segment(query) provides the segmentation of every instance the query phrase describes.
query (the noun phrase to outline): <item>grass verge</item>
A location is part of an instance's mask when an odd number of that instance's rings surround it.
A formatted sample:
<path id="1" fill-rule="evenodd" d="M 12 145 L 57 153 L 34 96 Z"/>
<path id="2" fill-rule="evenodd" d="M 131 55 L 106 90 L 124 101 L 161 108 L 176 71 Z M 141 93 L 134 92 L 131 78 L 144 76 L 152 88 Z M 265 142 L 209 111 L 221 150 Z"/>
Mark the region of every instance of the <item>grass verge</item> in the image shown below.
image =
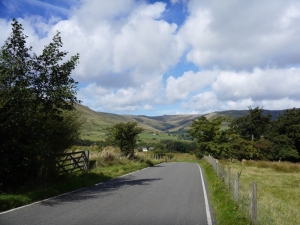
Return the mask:
<path id="1" fill-rule="evenodd" d="M 224 225 L 244 225 L 251 224 L 250 220 L 245 213 L 240 210 L 238 205 L 233 201 L 232 197 L 229 193 L 224 183 L 218 178 L 210 164 L 203 159 L 198 162 L 199 163 L 205 174 L 208 186 L 208 191 L 210 199 L 210 203 L 213 210 L 215 219 L 217 224 Z"/>

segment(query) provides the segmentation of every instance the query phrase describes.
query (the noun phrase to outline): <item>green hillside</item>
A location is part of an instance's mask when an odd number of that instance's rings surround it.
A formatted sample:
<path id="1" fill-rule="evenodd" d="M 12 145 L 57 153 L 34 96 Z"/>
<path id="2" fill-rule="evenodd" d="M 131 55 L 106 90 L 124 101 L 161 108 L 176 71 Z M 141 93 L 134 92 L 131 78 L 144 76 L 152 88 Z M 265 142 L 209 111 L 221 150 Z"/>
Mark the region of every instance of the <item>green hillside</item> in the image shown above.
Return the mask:
<path id="1" fill-rule="evenodd" d="M 81 105 L 76 105 L 76 109 L 81 115 L 81 116 L 85 121 L 82 128 L 81 133 L 81 138 L 83 139 L 87 139 L 93 141 L 101 140 L 105 138 L 105 129 L 113 125 L 118 122 L 126 122 L 131 121 L 128 119 L 118 115 L 105 113 L 99 113 L 92 110 L 85 106 Z"/>
<path id="2" fill-rule="evenodd" d="M 167 137 L 171 137 L 164 133 L 168 131 L 171 132 L 175 132 L 181 130 L 187 130 L 193 121 L 202 116 L 204 116 L 209 119 L 213 119 L 219 116 L 230 116 L 234 118 L 247 115 L 249 111 L 247 110 L 238 110 L 218 111 L 202 115 L 200 114 L 174 115 L 153 116 L 153 117 L 146 116 L 140 115 L 139 116 L 133 115 L 121 115 L 109 113 L 96 112 L 85 106 L 81 105 L 77 105 L 76 108 L 81 115 L 85 122 L 82 128 L 81 134 L 81 138 L 93 141 L 105 140 L 106 128 L 110 127 L 117 123 L 122 122 L 138 122 L 140 127 L 144 128 L 144 136 L 150 138 L 151 133 L 159 134 L 159 136 L 151 137 L 153 139 L 158 139 Z M 265 110 L 265 114 L 270 113 L 275 120 L 283 110 Z"/>

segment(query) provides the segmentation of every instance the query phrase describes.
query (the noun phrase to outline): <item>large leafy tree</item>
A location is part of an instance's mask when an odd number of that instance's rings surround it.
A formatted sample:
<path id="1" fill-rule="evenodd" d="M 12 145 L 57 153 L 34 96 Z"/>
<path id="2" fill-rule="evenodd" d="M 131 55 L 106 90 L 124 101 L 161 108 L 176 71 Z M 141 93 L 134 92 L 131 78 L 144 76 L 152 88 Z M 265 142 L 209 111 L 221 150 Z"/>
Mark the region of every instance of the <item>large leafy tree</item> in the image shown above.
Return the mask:
<path id="1" fill-rule="evenodd" d="M 267 134 L 268 132 L 268 128 L 270 127 L 271 119 L 272 116 L 269 114 L 267 115 L 263 115 L 263 111 L 265 111 L 261 108 L 257 107 L 253 109 L 249 106 L 249 114 L 245 116 L 241 117 L 238 118 L 233 121 L 230 126 L 234 133 L 238 134 L 243 138 L 247 140 L 259 140 L 262 136 Z"/>
<path id="2" fill-rule="evenodd" d="M 249 154 L 238 154 L 239 157 L 251 158 L 253 159 L 276 160 L 283 160 L 298 161 L 300 158 L 300 110 L 297 109 L 287 110 L 278 117 L 276 121 L 271 121 L 271 115 L 263 115 L 263 109 L 257 107 L 253 109 L 249 107 L 249 115 L 235 119 L 230 125 L 232 134 L 236 138 L 231 138 L 230 143 L 236 153 L 243 148 L 245 152 L 249 151 Z M 242 137 L 245 141 L 240 140 Z"/>
<path id="3" fill-rule="evenodd" d="M 273 143 L 273 147 L 275 151 L 276 155 L 275 154 L 274 159 L 281 159 L 285 160 L 298 161 L 300 158 L 300 110 L 295 108 L 290 110 L 285 110 L 283 114 L 280 114 L 277 120 L 273 122 L 272 128 L 269 133 L 270 139 Z"/>
<path id="4" fill-rule="evenodd" d="M 222 156 L 222 148 L 214 148 L 213 146 L 219 145 L 217 146 L 219 146 L 224 142 L 226 141 L 226 132 L 221 129 L 222 123 L 225 119 L 221 117 L 218 117 L 210 121 L 205 117 L 203 116 L 197 119 L 198 120 L 193 121 L 188 132 L 188 133 L 192 136 L 197 140 L 198 148 L 196 155 L 200 158 L 205 154 L 211 154 L 215 157 L 220 157 L 221 154 Z"/>
<path id="5" fill-rule="evenodd" d="M 221 122 L 222 122 L 220 118 L 218 116 L 218 118 L 211 121 L 210 121 L 205 117 L 203 116 L 197 119 L 198 120 L 193 121 L 188 132 L 190 135 L 196 138 L 198 142 L 209 142 L 214 140 L 214 139 L 220 131 Z"/>
<path id="6" fill-rule="evenodd" d="M 119 147 L 121 151 L 126 157 L 131 158 L 134 156 L 134 150 L 136 143 L 138 139 L 138 134 L 142 132 L 144 130 L 136 125 L 138 125 L 138 123 L 136 122 L 129 122 L 125 123 L 118 123 L 113 126 L 114 127 L 108 128 L 108 140 Z"/>
<path id="7" fill-rule="evenodd" d="M 196 151 L 196 156 L 200 158 L 205 154 L 210 154 L 217 158 L 228 158 L 232 159 L 235 158 L 240 160 L 243 159 L 255 159 L 259 156 L 255 148 L 253 148 L 251 141 L 246 140 L 240 137 L 240 135 L 235 134 L 232 129 L 225 129 L 222 125 L 232 121 L 232 119 L 227 117 L 218 117 L 212 120 L 209 120 L 204 117 L 200 117 L 192 123 L 189 133 L 197 140 L 198 147 L 198 151 Z"/>
<path id="8" fill-rule="evenodd" d="M 79 102 L 76 97 L 76 87 L 77 83 L 70 77 L 72 71 L 78 63 L 79 55 L 72 56 L 70 60 L 62 62 L 67 53 L 60 51 L 62 43 L 59 33 L 55 35 L 51 43 L 45 47 L 41 55 L 34 54 L 31 47 L 26 47 L 26 40 L 27 36 L 23 33 L 22 25 L 15 20 L 12 21 L 12 32 L 0 50 L 0 135 L 1 139 L 0 144 L 0 162 L 1 166 L 0 173 L 0 188 L 8 188 L 23 184 L 35 178 L 42 176 L 50 177 L 54 170 L 54 161 L 55 154 L 65 150 L 66 145 L 57 146 L 55 143 L 63 143 L 65 139 L 69 146 L 74 139 L 75 141 L 80 122 L 77 116 L 66 112 L 71 112 L 74 108 L 75 104 Z M 65 132 L 63 136 L 61 132 Z"/>

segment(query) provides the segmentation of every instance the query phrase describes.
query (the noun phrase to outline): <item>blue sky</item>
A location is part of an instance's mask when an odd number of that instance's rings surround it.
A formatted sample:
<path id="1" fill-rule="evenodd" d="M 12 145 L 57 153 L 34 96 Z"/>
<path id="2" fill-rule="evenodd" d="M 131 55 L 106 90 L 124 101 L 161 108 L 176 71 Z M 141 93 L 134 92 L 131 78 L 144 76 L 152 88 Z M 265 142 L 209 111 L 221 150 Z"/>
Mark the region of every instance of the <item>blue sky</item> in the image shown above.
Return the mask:
<path id="1" fill-rule="evenodd" d="M 251 1 L 221 0 L 170 0 L 164 1 L 140 0 L 0 0 L 0 45 L 3 45 L 11 30 L 11 18 L 17 18 L 22 24 L 28 37 L 28 45 L 32 46 L 34 52 L 40 53 L 45 45 L 50 42 L 56 31 L 60 31 L 64 44 L 63 48 L 71 55 L 80 53 L 80 63 L 72 73 L 72 77 L 79 82 L 77 97 L 87 106 L 97 111 L 121 114 L 148 115 L 182 114 L 203 113 L 260 106 L 266 109 L 285 109 L 300 106 L 300 4 L 298 0 L 255 0 Z"/>

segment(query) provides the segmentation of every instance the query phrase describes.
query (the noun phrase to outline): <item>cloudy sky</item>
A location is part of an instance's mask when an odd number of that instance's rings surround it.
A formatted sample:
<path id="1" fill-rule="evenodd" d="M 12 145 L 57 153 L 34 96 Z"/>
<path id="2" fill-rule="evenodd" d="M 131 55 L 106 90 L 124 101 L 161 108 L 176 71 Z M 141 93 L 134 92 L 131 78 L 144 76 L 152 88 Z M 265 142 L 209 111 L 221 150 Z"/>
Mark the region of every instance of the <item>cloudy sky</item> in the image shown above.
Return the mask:
<path id="1" fill-rule="evenodd" d="M 242 109 L 259 106 L 265 109 L 285 109 L 300 106 L 300 0 L 253 0 L 249 1 L 233 0 L 168 0 L 164 1 L 144 0 L 0 0 L 0 45 L 2 46 L 11 32 L 11 19 L 16 18 L 22 24 L 28 37 L 28 45 L 33 46 L 33 51 L 39 53 L 46 44 L 50 42 L 56 31 L 60 31 L 64 45 L 63 49 L 69 52 L 69 56 L 80 53 L 80 63 L 72 74 L 73 78 L 79 82 L 78 97 L 87 106 L 97 111 L 121 114 L 150 115 L 204 113 L 223 110 Z"/>

